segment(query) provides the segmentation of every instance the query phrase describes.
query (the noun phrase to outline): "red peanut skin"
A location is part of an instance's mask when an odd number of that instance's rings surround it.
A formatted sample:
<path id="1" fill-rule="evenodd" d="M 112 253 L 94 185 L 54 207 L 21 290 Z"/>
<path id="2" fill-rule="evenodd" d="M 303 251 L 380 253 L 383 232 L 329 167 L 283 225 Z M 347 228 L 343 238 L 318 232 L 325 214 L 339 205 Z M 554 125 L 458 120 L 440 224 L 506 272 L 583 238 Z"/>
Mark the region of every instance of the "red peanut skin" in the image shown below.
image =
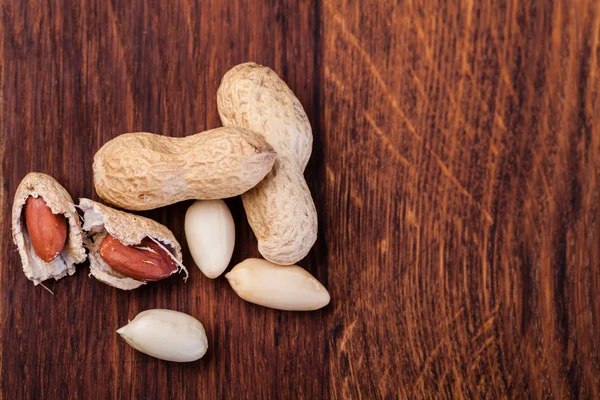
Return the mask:
<path id="1" fill-rule="evenodd" d="M 38 257 L 46 262 L 50 262 L 58 256 L 64 247 L 67 237 L 67 225 L 65 216 L 61 214 L 53 214 L 42 197 L 35 198 L 31 196 L 26 200 L 25 209 L 25 220 L 29 236 L 34 250 Z"/>
<path id="2" fill-rule="evenodd" d="M 131 278 L 142 281 L 157 281 L 168 277 L 177 271 L 177 267 L 169 255 L 155 242 L 148 238 L 143 239 L 139 245 L 133 246 L 128 246 L 123 244 L 111 235 L 107 235 L 103 240 L 100 246 L 100 255 L 105 262 L 113 269 Z M 141 249 L 150 247 L 153 251 Z"/>

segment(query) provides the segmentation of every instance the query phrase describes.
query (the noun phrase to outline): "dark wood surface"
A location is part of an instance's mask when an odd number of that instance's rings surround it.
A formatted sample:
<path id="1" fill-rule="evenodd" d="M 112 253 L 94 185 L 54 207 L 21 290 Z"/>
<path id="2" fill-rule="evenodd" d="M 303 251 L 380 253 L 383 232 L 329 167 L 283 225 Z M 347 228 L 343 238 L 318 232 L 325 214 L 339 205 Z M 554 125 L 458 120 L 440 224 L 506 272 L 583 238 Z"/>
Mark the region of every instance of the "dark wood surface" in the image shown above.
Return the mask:
<path id="1" fill-rule="evenodd" d="M 600 398 L 600 3 L 594 0 L 509 0 L 493 6 L 489 1 L 237 1 L 2 1 L 0 84 L 1 225 L 3 242 L 0 266 L 0 398 L 88 399 L 277 398 L 335 399 L 362 398 Z M 319 240 L 310 255 L 300 263 L 328 287 L 333 300 L 325 310 L 309 313 L 278 312 L 242 302 L 223 279 L 207 280 L 194 265 L 185 245 L 183 218 L 188 202 L 145 213 L 170 227 L 182 243 L 191 275 L 187 285 L 177 277 L 130 292 L 122 292 L 88 277 L 85 263 L 73 277 L 48 284 L 54 295 L 25 279 L 10 233 L 10 210 L 15 189 L 27 171 L 42 171 L 55 177 L 75 197 L 94 197 L 91 166 L 93 154 L 105 141 L 127 131 L 149 131 L 180 137 L 219 126 L 215 95 L 222 75 L 234 64 L 251 60 L 273 67 L 288 83 L 304 105 L 314 128 L 314 151 L 306 173 L 320 215 Z M 189 364 L 166 363 L 133 351 L 114 332 L 140 311 L 157 307 L 181 310 L 201 319 L 207 330 L 210 350 L 201 361 Z M 237 241 L 232 264 L 259 253 L 238 198 L 228 200 L 236 221 Z"/>

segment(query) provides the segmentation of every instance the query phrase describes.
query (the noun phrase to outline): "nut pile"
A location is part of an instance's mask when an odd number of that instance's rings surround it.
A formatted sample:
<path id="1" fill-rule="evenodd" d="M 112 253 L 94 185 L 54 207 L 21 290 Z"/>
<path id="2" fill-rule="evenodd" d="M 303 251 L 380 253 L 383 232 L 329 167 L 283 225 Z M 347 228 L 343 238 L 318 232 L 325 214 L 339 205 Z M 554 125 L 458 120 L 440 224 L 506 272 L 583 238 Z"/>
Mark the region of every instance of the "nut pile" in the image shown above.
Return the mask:
<path id="1" fill-rule="evenodd" d="M 224 75 L 217 93 L 217 105 L 223 127 L 181 138 L 168 137 L 144 132 L 122 134 L 104 144 L 93 157 L 94 189 L 105 202 L 126 210 L 148 210 L 191 199 L 196 200 L 185 214 L 185 234 L 192 258 L 202 273 L 210 279 L 218 278 L 229 267 L 235 244 L 235 224 L 229 209 L 222 199 L 241 195 L 248 221 L 258 240 L 258 250 L 265 259 L 246 259 L 225 275 L 233 290 L 245 301 L 280 310 L 306 311 L 320 309 L 330 302 L 327 289 L 308 272 L 295 264 L 306 256 L 316 241 L 318 227 L 316 208 L 303 175 L 312 151 L 312 129 L 302 105 L 282 79 L 269 68 L 253 63 L 246 63 L 234 67 Z M 150 282 L 164 279 L 178 272 L 188 273 L 182 262 L 181 246 L 171 231 L 155 221 L 83 198 L 76 207 L 67 191 L 53 177 L 40 173 L 28 173 L 18 187 L 12 209 L 13 239 L 18 248 L 25 275 L 36 285 L 52 277 L 56 280 L 75 273 L 75 265 L 89 259 L 90 275 L 104 283 L 123 290 L 132 290 Z M 186 314 L 169 310 L 146 310 L 117 331 L 127 343 L 139 351 L 164 360 L 182 362 L 194 361 L 205 355 L 208 345 L 204 328 L 198 320 Z"/>

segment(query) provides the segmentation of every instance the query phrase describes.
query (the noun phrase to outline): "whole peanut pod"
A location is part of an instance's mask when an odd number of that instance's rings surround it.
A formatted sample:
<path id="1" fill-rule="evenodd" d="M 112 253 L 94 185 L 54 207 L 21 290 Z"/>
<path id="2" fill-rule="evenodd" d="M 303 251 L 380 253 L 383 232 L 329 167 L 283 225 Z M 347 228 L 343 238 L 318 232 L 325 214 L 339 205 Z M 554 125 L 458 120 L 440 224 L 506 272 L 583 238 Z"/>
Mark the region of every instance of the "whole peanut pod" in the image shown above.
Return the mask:
<path id="1" fill-rule="evenodd" d="M 234 67 L 224 75 L 217 94 L 218 108 L 222 123 L 227 127 L 241 127 L 250 129 L 262 135 L 278 154 L 272 170 L 257 186 L 242 195 L 243 204 L 250 224 L 258 240 L 259 251 L 266 259 L 275 263 L 287 265 L 295 263 L 305 257 L 315 242 L 317 235 L 317 215 L 315 206 L 303 174 L 311 153 L 312 143 L 312 130 L 304 109 L 289 87 L 269 68 L 253 63 L 245 63 Z"/>
<path id="2" fill-rule="evenodd" d="M 219 128 L 185 137 L 170 137 L 144 132 L 122 134 L 106 143 L 95 155 L 93 165 L 95 190 L 105 201 L 128 210 L 148 210 L 191 199 L 218 199 L 237 196 L 255 186 L 271 170 L 276 155 L 272 148 L 260 135 L 243 128 Z"/>

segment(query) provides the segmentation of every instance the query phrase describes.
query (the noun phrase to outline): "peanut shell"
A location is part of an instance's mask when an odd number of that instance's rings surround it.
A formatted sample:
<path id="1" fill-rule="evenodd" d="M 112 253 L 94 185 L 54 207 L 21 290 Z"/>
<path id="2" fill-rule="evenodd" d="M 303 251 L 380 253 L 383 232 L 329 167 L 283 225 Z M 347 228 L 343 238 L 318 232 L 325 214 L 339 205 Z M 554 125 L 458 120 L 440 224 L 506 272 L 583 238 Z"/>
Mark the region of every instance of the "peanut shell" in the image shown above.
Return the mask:
<path id="1" fill-rule="evenodd" d="M 243 204 L 250 224 L 258 240 L 258 248 L 263 257 L 277 264 L 289 265 L 297 262 L 307 255 L 317 238 L 318 223 L 316 209 L 309 189 L 304 178 L 303 173 L 310 157 L 313 139 L 310 123 L 300 102 L 286 84 L 276 73 L 269 68 L 253 63 L 245 63 L 234 67 L 224 75 L 217 94 L 218 111 L 224 126 L 248 128 L 262 135 L 278 154 L 272 170 L 257 186 L 242 195 Z"/>
<path id="2" fill-rule="evenodd" d="M 75 271 L 75 264 L 82 263 L 86 258 L 82 230 L 79 217 L 72 199 L 68 192 L 51 176 L 41 173 L 34 172 L 26 175 L 17 188 L 12 209 L 12 231 L 13 241 L 17 245 L 24 273 L 36 285 L 50 278 L 58 280 L 67 275 L 73 275 Z M 23 209 L 27 199 L 30 195 L 35 198 L 42 197 L 53 213 L 65 215 L 68 225 L 68 233 L 65 245 L 59 255 L 50 262 L 46 262 L 39 258 L 32 247 L 30 238 L 25 225 Z"/>
<path id="3" fill-rule="evenodd" d="M 147 218 L 117 210 L 88 199 L 82 198 L 78 206 L 84 213 L 84 219 L 83 230 L 87 232 L 90 238 L 86 244 L 89 250 L 90 272 L 95 278 L 111 286 L 124 290 L 133 290 L 146 283 L 145 282 L 128 277 L 111 268 L 100 256 L 99 247 L 107 233 L 111 235 L 122 243 L 129 246 L 140 244 L 144 238 L 148 237 L 159 242 L 170 252 L 180 265 L 182 260 L 181 247 L 170 230 L 162 224 Z"/>
<path id="4" fill-rule="evenodd" d="M 256 185 L 271 169 L 276 155 L 271 146 L 259 135 L 246 129 L 238 128 L 219 128 L 181 138 L 164 136 L 143 132 L 123 134 L 106 143 L 94 156 L 94 182 L 97 193 L 107 202 L 129 210 L 148 210 L 191 199 L 219 199 L 240 195 Z"/>

